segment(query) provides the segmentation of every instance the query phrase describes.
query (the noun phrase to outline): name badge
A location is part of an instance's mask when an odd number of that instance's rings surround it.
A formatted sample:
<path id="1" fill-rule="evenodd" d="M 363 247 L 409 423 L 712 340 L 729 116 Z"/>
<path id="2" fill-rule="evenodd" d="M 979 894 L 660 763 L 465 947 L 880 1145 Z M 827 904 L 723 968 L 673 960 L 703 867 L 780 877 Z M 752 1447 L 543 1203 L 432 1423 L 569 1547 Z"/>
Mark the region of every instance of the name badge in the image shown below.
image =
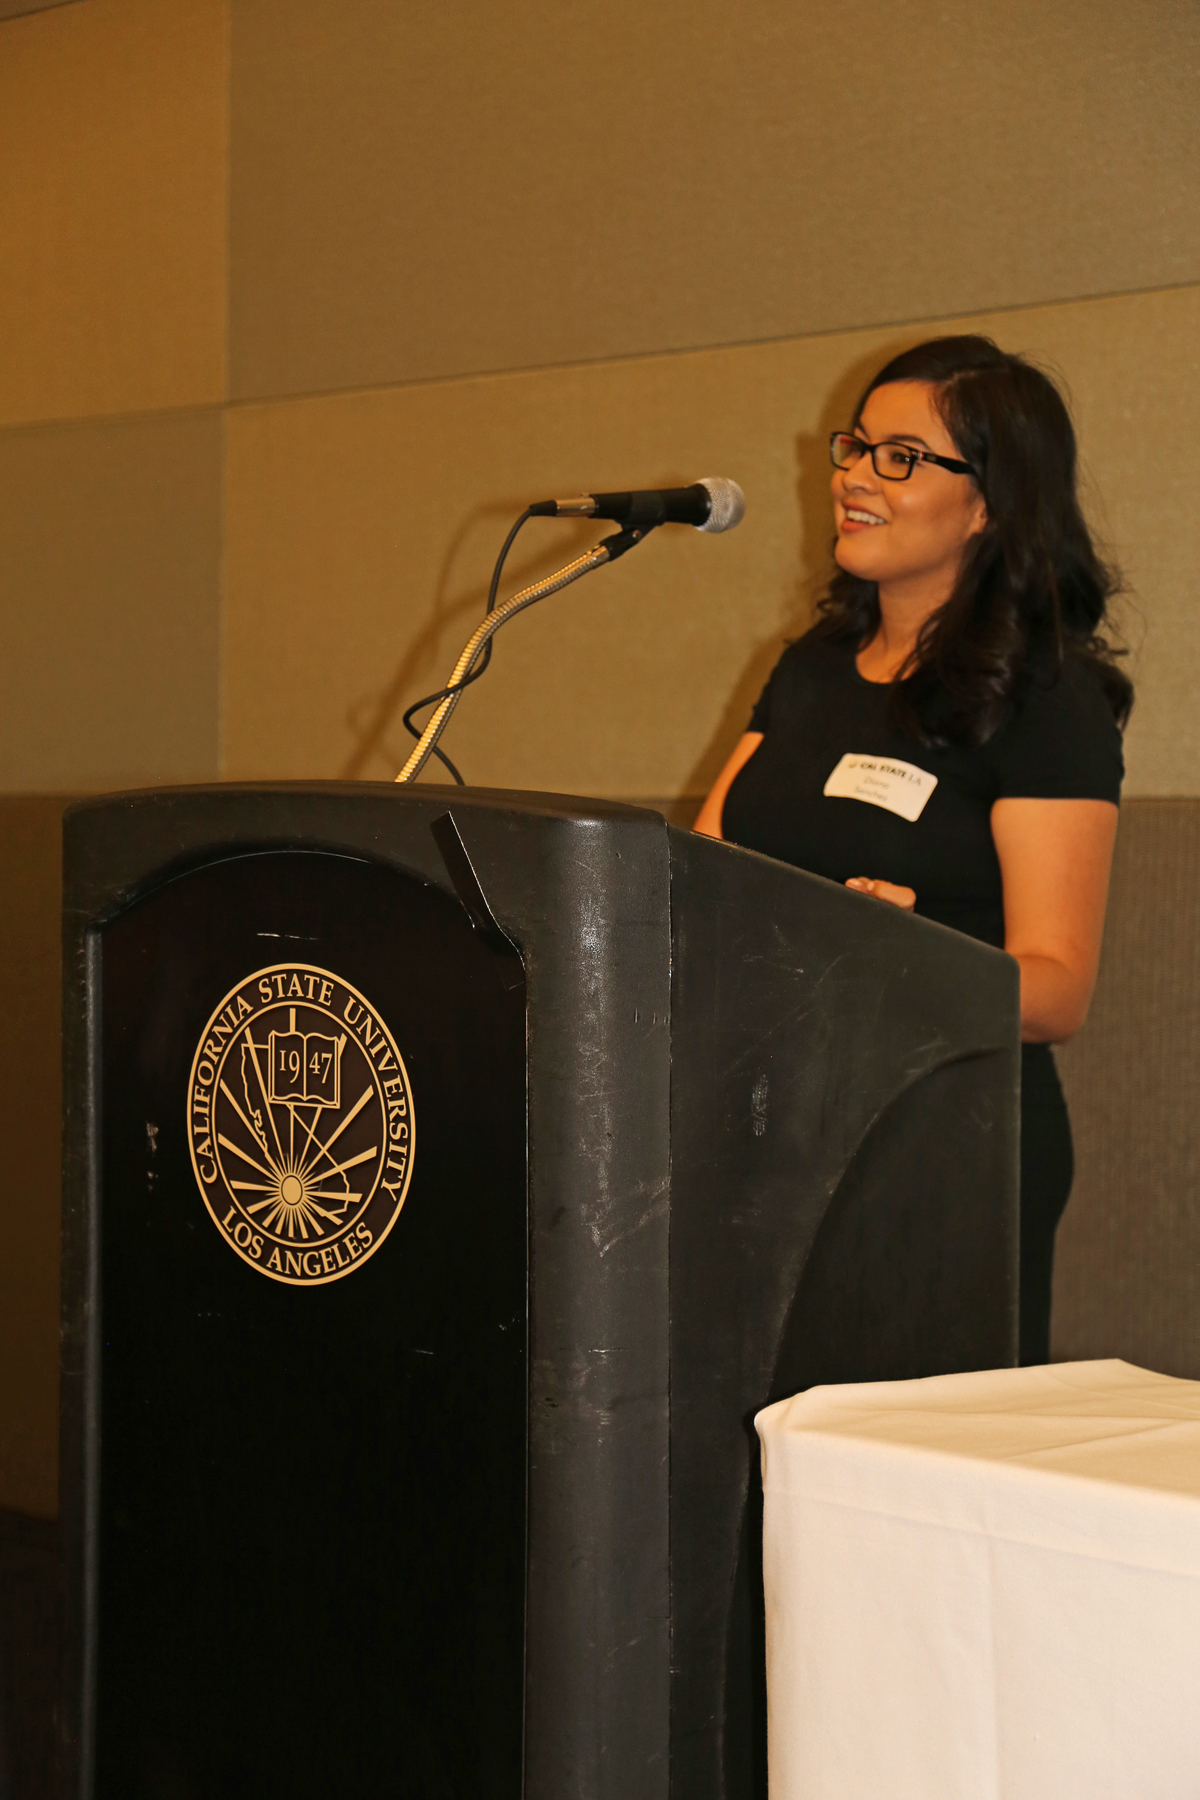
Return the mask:
<path id="1" fill-rule="evenodd" d="M 918 820 L 937 783 L 937 777 L 925 770 L 902 761 L 845 753 L 831 773 L 822 790 L 825 796 L 860 800 L 883 808 L 911 822 Z"/>

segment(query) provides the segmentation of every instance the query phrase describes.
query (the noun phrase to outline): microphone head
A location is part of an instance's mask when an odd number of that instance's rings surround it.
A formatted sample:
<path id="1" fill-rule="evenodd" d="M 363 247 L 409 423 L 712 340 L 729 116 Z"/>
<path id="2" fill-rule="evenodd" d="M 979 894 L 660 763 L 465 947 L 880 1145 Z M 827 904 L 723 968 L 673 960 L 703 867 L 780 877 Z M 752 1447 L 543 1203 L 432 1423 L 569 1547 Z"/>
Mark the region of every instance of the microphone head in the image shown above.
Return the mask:
<path id="1" fill-rule="evenodd" d="M 718 477 L 701 478 L 698 484 L 709 492 L 711 505 L 708 518 L 696 528 L 704 532 L 719 533 L 735 527 L 741 522 L 745 511 L 745 496 L 739 485 L 730 479 Z"/>

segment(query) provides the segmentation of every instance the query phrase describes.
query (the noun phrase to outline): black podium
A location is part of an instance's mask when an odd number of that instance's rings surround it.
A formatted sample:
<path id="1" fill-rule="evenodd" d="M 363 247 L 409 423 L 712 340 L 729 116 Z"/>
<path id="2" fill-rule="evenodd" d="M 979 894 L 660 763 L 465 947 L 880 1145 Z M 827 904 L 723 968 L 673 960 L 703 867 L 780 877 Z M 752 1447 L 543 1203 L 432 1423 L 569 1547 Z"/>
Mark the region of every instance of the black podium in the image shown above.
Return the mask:
<path id="1" fill-rule="evenodd" d="M 761 1662 L 752 1415 L 765 1402 L 816 1382 L 898 1377 L 1010 1364 L 1015 1351 L 1017 1000 L 1016 966 L 998 952 L 767 859 L 669 828 L 656 813 L 553 796 L 367 783 L 162 790 L 87 803 L 68 814 L 66 829 L 66 1077 L 63 1509 L 70 1603 L 65 1792 L 74 1800 L 400 1800 L 739 1800 L 761 1790 Z"/>

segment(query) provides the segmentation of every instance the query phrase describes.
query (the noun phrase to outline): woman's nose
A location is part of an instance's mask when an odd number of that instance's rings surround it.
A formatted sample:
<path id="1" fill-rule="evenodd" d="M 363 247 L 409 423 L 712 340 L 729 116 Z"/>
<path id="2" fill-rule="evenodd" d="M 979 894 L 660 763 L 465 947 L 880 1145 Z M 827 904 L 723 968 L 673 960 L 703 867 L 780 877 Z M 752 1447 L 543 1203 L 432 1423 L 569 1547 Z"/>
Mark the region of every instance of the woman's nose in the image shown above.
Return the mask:
<path id="1" fill-rule="evenodd" d="M 878 486 L 878 479 L 870 453 L 865 451 L 852 464 L 837 471 L 844 491 L 872 491 Z"/>

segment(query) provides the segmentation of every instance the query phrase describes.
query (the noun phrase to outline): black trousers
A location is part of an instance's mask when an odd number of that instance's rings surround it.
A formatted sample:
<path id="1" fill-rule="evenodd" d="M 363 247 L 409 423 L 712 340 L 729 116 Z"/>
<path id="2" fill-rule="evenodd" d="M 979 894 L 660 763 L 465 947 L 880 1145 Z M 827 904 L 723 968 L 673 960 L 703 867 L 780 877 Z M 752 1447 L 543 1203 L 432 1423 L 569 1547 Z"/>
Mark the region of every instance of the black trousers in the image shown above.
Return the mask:
<path id="1" fill-rule="evenodd" d="M 1020 1276 L 1019 1359 L 1022 1366 L 1047 1363 L 1050 1355 L 1050 1322 L 1055 1231 L 1070 1194 L 1074 1164 L 1069 1116 L 1050 1045 L 1022 1045 L 1020 1184 Z"/>

